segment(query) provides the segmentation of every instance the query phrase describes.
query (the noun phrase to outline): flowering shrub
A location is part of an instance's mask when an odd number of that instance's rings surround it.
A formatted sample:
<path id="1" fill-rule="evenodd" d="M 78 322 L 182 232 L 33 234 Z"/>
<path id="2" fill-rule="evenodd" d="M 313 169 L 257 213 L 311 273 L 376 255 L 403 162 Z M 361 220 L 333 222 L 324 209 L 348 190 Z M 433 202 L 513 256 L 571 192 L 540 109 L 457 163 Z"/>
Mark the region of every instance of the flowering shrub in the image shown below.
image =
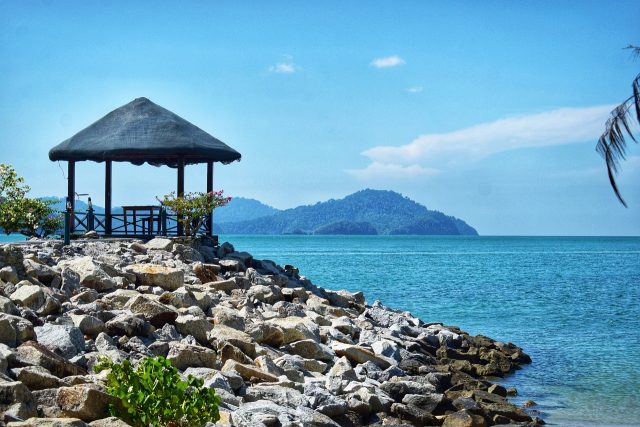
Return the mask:
<path id="1" fill-rule="evenodd" d="M 51 208 L 53 201 L 30 198 L 26 197 L 31 188 L 24 183 L 24 179 L 19 177 L 12 166 L 0 163 L 0 228 L 7 234 L 18 232 L 31 237 L 43 237 L 53 233 L 61 227 L 61 216 Z"/>
<path id="2" fill-rule="evenodd" d="M 215 208 L 226 205 L 231 199 L 231 197 L 223 197 L 223 190 L 207 193 L 201 192 L 193 192 L 184 194 L 182 197 L 177 197 L 175 191 L 165 195 L 163 199 L 158 199 L 162 205 L 167 207 L 176 214 L 178 215 L 178 221 L 183 224 L 184 228 L 185 234 L 191 236 L 195 235 L 206 217 L 212 213 Z"/>

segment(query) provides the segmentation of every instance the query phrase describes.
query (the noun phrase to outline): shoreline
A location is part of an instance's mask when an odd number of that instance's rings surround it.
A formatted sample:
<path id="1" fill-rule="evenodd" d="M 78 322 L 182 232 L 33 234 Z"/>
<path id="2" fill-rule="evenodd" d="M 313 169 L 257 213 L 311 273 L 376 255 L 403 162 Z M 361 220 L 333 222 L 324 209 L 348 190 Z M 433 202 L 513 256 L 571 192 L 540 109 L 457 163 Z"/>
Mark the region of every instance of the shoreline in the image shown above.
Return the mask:
<path id="1" fill-rule="evenodd" d="M 410 422 L 414 425 L 440 425 L 461 418 L 488 425 L 510 422 L 532 425 L 539 423 L 506 399 L 513 391 L 484 380 L 484 376 L 502 376 L 531 360 L 520 348 L 481 336 L 472 337 L 455 327 L 432 323 L 426 324 L 409 313 L 390 309 L 377 302 L 369 306 L 361 292 L 332 291 L 315 286 L 292 266 L 280 267 L 269 261 L 258 260 L 226 243 L 214 248 L 202 245 L 196 249 L 166 239 L 155 239 L 145 244 L 138 241 L 76 241 L 64 249 L 58 241 L 0 246 L 0 269 L 13 266 L 16 275 L 1 288 L 20 311 L 30 310 L 33 322 L 43 325 L 21 326 L 13 314 L 0 314 L 16 332 L 15 348 L 8 345 L 10 354 L 44 346 L 86 372 L 79 378 L 59 377 L 57 391 L 66 387 L 87 388 L 89 383 L 100 389 L 100 379 L 90 374 L 97 353 L 138 360 L 145 355 L 164 353 L 182 370 L 216 380 L 224 403 L 224 418 L 238 426 L 273 416 L 304 420 L 309 425 L 338 425 L 336 420 L 357 425 L 391 425 Z M 32 390 L 34 408 L 22 408 L 22 415 L 75 415 L 58 398 L 54 406 L 46 406 L 41 390 Z M 63 346 L 60 342 L 47 340 L 48 330 L 63 328 L 71 337 L 78 328 L 85 342 Z M 21 365 L 9 364 L 9 379 L 18 381 L 31 364 Z M 40 295 L 35 301 L 19 298 L 28 291 Z M 194 350 L 208 355 L 205 362 L 193 357 Z M 20 413 L 14 404 L 3 409 Z M 291 394 L 295 395 L 297 405 L 291 405 Z M 140 327 L 130 331 L 132 322 Z M 86 322 L 96 327 L 89 331 Z"/>

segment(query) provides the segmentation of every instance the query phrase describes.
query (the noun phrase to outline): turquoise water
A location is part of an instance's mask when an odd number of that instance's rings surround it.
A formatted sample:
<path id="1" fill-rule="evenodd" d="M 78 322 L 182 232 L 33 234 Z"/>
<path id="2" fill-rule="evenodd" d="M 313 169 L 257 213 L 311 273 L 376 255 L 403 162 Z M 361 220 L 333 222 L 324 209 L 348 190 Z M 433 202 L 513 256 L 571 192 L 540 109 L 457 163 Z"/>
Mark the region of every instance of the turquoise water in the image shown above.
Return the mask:
<path id="1" fill-rule="evenodd" d="M 238 249 L 250 252 L 257 258 L 293 264 L 316 284 L 333 289 L 363 290 L 369 302 L 379 299 L 386 305 L 411 311 L 427 322 L 436 321 L 459 326 L 469 332 L 516 343 L 532 356 L 534 363 L 505 379 L 504 383 L 519 390 L 518 403 L 531 399 L 538 403 L 537 409 L 548 423 L 562 426 L 605 425 L 637 425 L 640 418 L 640 238 L 576 237 L 462 237 L 364 236 L 220 236 L 221 241 L 228 240 Z"/>
<path id="2" fill-rule="evenodd" d="M 377 298 L 387 305 L 412 312 L 427 322 L 436 321 L 458 326 L 469 332 L 516 343 L 532 356 L 533 364 L 508 377 L 503 383 L 517 387 L 519 394 L 516 404 L 531 399 L 538 403 L 537 409 L 548 423 L 559 425 L 638 425 L 640 418 L 640 238 L 560 237 L 298 236 L 221 236 L 221 241 L 228 240 L 239 250 L 246 250 L 258 258 L 293 264 L 316 284 L 333 289 L 362 290 L 370 303 Z"/>

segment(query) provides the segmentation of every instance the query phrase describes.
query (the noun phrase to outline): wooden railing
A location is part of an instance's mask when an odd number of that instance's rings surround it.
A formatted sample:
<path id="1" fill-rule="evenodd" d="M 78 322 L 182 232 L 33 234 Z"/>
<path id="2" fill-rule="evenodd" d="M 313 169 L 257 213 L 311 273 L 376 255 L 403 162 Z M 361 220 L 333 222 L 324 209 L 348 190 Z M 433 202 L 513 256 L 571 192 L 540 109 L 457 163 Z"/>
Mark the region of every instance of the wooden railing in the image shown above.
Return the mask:
<path id="1" fill-rule="evenodd" d="M 159 208 L 157 212 L 153 211 L 147 212 L 143 215 L 128 214 L 124 212 L 120 213 L 113 213 L 109 216 L 103 213 L 96 213 L 91 207 L 85 212 L 81 212 L 68 210 L 63 212 L 65 216 L 65 242 L 71 233 L 83 233 L 94 231 L 101 235 L 119 237 L 151 237 L 156 235 L 167 236 L 178 236 L 180 231 L 178 226 L 177 215 L 168 212 L 163 208 Z M 214 235 L 205 216 L 192 223 L 193 234 Z"/>

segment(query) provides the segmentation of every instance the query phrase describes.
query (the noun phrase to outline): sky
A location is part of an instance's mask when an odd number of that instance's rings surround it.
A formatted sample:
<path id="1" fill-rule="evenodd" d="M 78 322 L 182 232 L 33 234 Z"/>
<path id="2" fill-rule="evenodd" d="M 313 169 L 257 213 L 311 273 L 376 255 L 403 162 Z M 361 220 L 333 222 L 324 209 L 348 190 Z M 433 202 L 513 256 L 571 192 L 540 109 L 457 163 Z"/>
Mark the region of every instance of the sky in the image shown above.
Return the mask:
<path id="1" fill-rule="evenodd" d="M 395 190 L 429 207 L 462 218 L 484 235 L 640 235 L 640 146 L 631 143 L 618 181 L 629 208 L 623 208 L 610 189 L 604 163 L 594 149 L 610 110 L 631 94 L 631 83 L 640 70 L 640 61 L 623 48 L 630 44 L 640 45 L 639 1 L 453 1 L 325 1 L 321 2 L 275 1 L 130 2 L 118 1 L 1 1 L 0 6 L 0 162 L 12 164 L 31 186 L 33 196 L 65 196 L 66 162 L 49 162 L 47 151 L 114 109 L 143 96 L 172 111 L 243 153 L 241 162 L 215 167 L 215 187 L 228 195 L 250 197 L 281 209 L 342 197 L 365 188 Z M 114 165 L 113 204 L 147 204 L 176 188 L 175 169 L 118 163 Z M 104 164 L 84 162 L 76 164 L 76 192 L 90 194 L 95 204 L 103 205 Z M 206 185 L 205 166 L 189 166 L 186 171 L 186 191 L 203 191 Z"/>

